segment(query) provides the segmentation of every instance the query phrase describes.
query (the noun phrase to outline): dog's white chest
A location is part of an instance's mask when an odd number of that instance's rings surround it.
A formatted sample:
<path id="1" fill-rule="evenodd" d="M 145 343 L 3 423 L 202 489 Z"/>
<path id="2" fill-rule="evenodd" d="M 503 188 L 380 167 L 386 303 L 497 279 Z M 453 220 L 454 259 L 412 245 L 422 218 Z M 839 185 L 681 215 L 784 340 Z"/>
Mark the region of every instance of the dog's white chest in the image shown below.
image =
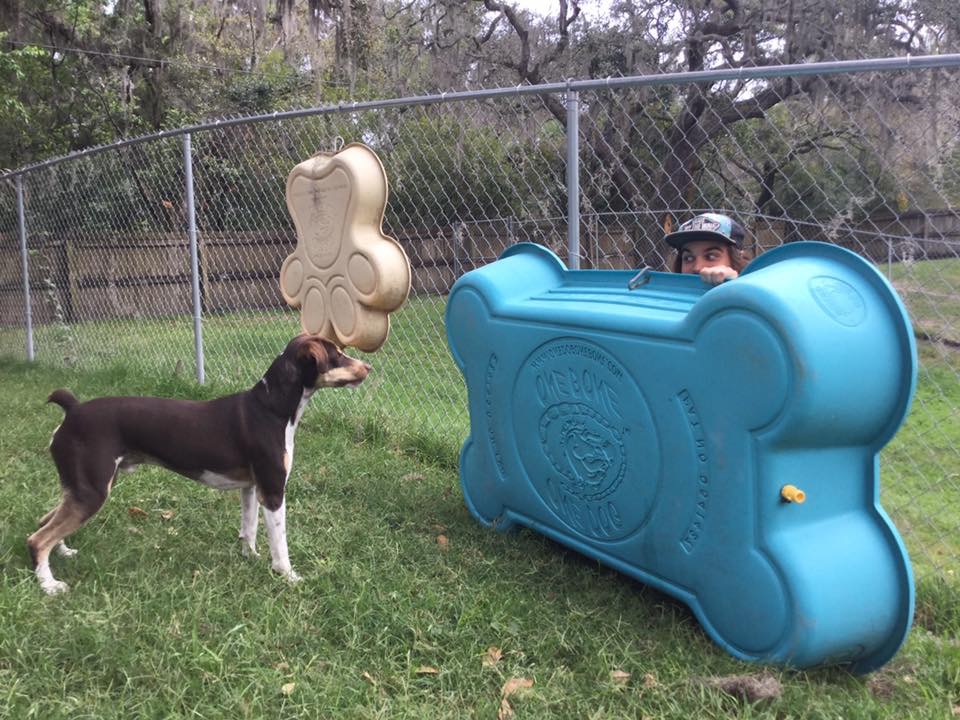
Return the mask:
<path id="1" fill-rule="evenodd" d="M 287 424 L 285 429 L 283 465 L 288 478 L 292 466 L 294 446 L 295 433 L 301 418 L 311 396 L 310 391 L 305 391 L 298 405 L 295 415 Z"/>

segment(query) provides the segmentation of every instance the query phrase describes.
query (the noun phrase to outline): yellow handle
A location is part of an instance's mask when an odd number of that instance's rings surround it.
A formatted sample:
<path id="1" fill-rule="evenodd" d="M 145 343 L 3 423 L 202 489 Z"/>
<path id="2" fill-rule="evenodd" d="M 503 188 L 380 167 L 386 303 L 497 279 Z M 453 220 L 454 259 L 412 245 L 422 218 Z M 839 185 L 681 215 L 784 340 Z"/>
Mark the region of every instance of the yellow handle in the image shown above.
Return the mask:
<path id="1" fill-rule="evenodd" d="M 782 487 L 780 495 L 786 502 L 794 502 L 798 504 L 805 502 L 806 496 L 805 492 L 793 485 L 788 484 Z"/>

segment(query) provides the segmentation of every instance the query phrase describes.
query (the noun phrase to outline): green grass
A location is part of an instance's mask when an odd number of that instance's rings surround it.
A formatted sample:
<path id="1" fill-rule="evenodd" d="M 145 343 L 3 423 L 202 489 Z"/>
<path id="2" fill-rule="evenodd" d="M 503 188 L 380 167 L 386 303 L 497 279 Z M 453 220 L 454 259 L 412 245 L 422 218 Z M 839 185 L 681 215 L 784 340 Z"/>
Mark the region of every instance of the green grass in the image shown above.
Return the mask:
<path id="1" fill-rule="evenodd" d="M 881 455 L 883 502 L 905 537 L 924 592 L 920 596 L 921 602 L 941 596 L 938 588 L 942 585 L 954 592 L 960 587 L 960 509 L 951 501 L 960 491 L 960 344 L 960 263 L 960 258 L 893 264 L 889 274 L 909 313 L 917 335 L 920 360 L 917 391 L 910 415 L 901 430 Z M 920 607 L 918 614 L 942 617 L 942 605 L 934 601 L 932 605 Z"/>
<path id="2" fill-rule="evenodd" d="M 920 333 L 927 334 L 960 343 L 960 258 L 942 260 L 894 264 L 891 269 L 890 278 L 907 307 L 915 326 Z"/>
<path id="3" fill-rule="evenodd" d="M 761 671 L 729 657 L 709 640 L 684 606 L 527 531 L 505 536 L 482 530 L 464 508 L 456 471 L 459 444 L 468 431 L 465 389 L 445 347 L 442 298 L 414 298 L 394 317 L 390 342 L 371 358 L 376 373 L 358 390 L 319 393 L 301 426 L 288 506 L 292 561 L 306 581 L 292 588 L 270 574 L 267 560 L 247 561 L 239 555 L 237 499 L 195 486 L 160 470 L 145 468 L 123 478 L 103 512 L 75 536 L 76 559 L 54 559 L 54 572 L 74 587 L 66 597 L 44 598 L 29 570 L 23 540 L 56 497 L 56 475 L 45 446 L 62 413 L 41 403 L 51 388 L 67 384 L 82 398 L 117 392 L 207 397 L 250 385 L 297 328 L 294 313 L 242 313 L 204 318 L 207 386 L 194 382 L 190 318 L 158 318 L 35 328 L 38 364 L 0 361 L 0 499 L 5 515 L 0 527 L 0 717 L 496 717 L 502 685 L 512 677 L 531 678 L 534 686 L 510 698 L 517 717 L 944 718 L 960 705 L 960 510 L 952 501 L 960 489 L 959 354 L 948 345 L 920 342 L 921 370 L 912 415 L 881 457 L 882 500 L 906 540 L 918 581 L 916 624 L 904 649 L 879 673 L 860 679 L 835 668 L 803 674 L 772 669 L 785 688 L 777 700 L 751 705 L 708 687 L 705 678 Z M 893 267 L 893 278 L 917 324 L 946 339 L 960 324 L 960 260 Z M 22 330 L 0 329 L 0 349 L 16 357 L 23 345 Z M 502 649 L 503 658 L 491 668 L 481 662 L 491 645 Z M 610 679 L 614 669 L 631 673 L 625 686 Z M 128 514 L 131 507 L 143 508 L 148 517 Z"/>
<path id="4" fill-rule="evenodd" d="M 960 702 L 960 663 L 954 590 L 939 587 L 941 613 L 914 629 L 902 651 L 884 669 L 864 679 L 835 668 L 803 673 L 769 669 L 784 687 L 781 697 L 752 704 L 710 687 L 711 678 L 764 670 L 735 660 L 710 641 L 684 606 L 528 531 L 503 536 L 483 529 L 465 511 L 449 446 L 426 436 L 398 435 L 378 422 L 360 422 L 316 402 L 301 424 L 288 500 L 291 558 L 305 581 L 292 587 L 269 572 L 267 559 L 242 559 L 237 538 L 240 506 L 235 495 L 212 492 L 158 469 L 144 468 L 123 477 L 103 511 L 72 538 L 78 557 L 52 560 L 55 574 L 73 585 L 67 596 L 44 597 L 30 571 L 23 540 L 57 496 L 55 472 L 45 447 L 62 411 L 42 403 L 51 388 L 68 384 L 81 398 L 123 390 L 209 397 L 224 385 L 196 389 L 188 374 L 157 376 L 126 370 L 76 371 L 0 362 L 0 505 L 4 510 L 0 529 L 0 717 L 19 718 L 496 718 L 503 688 L 510 678 L 528 678 L 534 686 L 509 697 L 516 718 L 947 718 Z M 484 667 L 483 658 L 491 646 L 502 650 L 500 661 Z M 611 679 L 613 670 L 631 674 L 624 685 Z M 353 399 L 357 392 L 330 391 Z"/>

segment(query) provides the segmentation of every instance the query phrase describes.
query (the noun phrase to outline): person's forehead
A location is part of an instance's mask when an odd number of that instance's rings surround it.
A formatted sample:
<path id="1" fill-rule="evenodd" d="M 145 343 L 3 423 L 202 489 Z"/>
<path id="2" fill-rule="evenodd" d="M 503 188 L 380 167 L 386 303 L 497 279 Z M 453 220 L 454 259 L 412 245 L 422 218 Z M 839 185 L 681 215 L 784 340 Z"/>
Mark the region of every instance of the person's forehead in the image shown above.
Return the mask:
<path id="1" fill-rule="evenodd" d="M 705 253 L 715 249 L 722 251 L 727 250 L 727 244 L 725 243 L 709 240 L 695 240 L 685 244 L 682 248 L 682 252 L 688 252 L 694 254 Z"/>

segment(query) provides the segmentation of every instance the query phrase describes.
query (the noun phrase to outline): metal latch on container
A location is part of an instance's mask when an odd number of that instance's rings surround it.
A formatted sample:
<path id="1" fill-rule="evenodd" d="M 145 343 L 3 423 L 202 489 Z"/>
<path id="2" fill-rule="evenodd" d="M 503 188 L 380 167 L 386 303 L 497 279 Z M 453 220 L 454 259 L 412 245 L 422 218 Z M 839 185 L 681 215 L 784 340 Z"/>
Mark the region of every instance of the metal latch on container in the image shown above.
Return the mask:
<path id="1" fill-rule="evenodd" d="M 652 268 L 648 267 L 645 267 L 638 272 L 635 276 L 628 281 L 628 289 L 633 290 L 646 284 L 650 281 L 651 277 Z"/>

